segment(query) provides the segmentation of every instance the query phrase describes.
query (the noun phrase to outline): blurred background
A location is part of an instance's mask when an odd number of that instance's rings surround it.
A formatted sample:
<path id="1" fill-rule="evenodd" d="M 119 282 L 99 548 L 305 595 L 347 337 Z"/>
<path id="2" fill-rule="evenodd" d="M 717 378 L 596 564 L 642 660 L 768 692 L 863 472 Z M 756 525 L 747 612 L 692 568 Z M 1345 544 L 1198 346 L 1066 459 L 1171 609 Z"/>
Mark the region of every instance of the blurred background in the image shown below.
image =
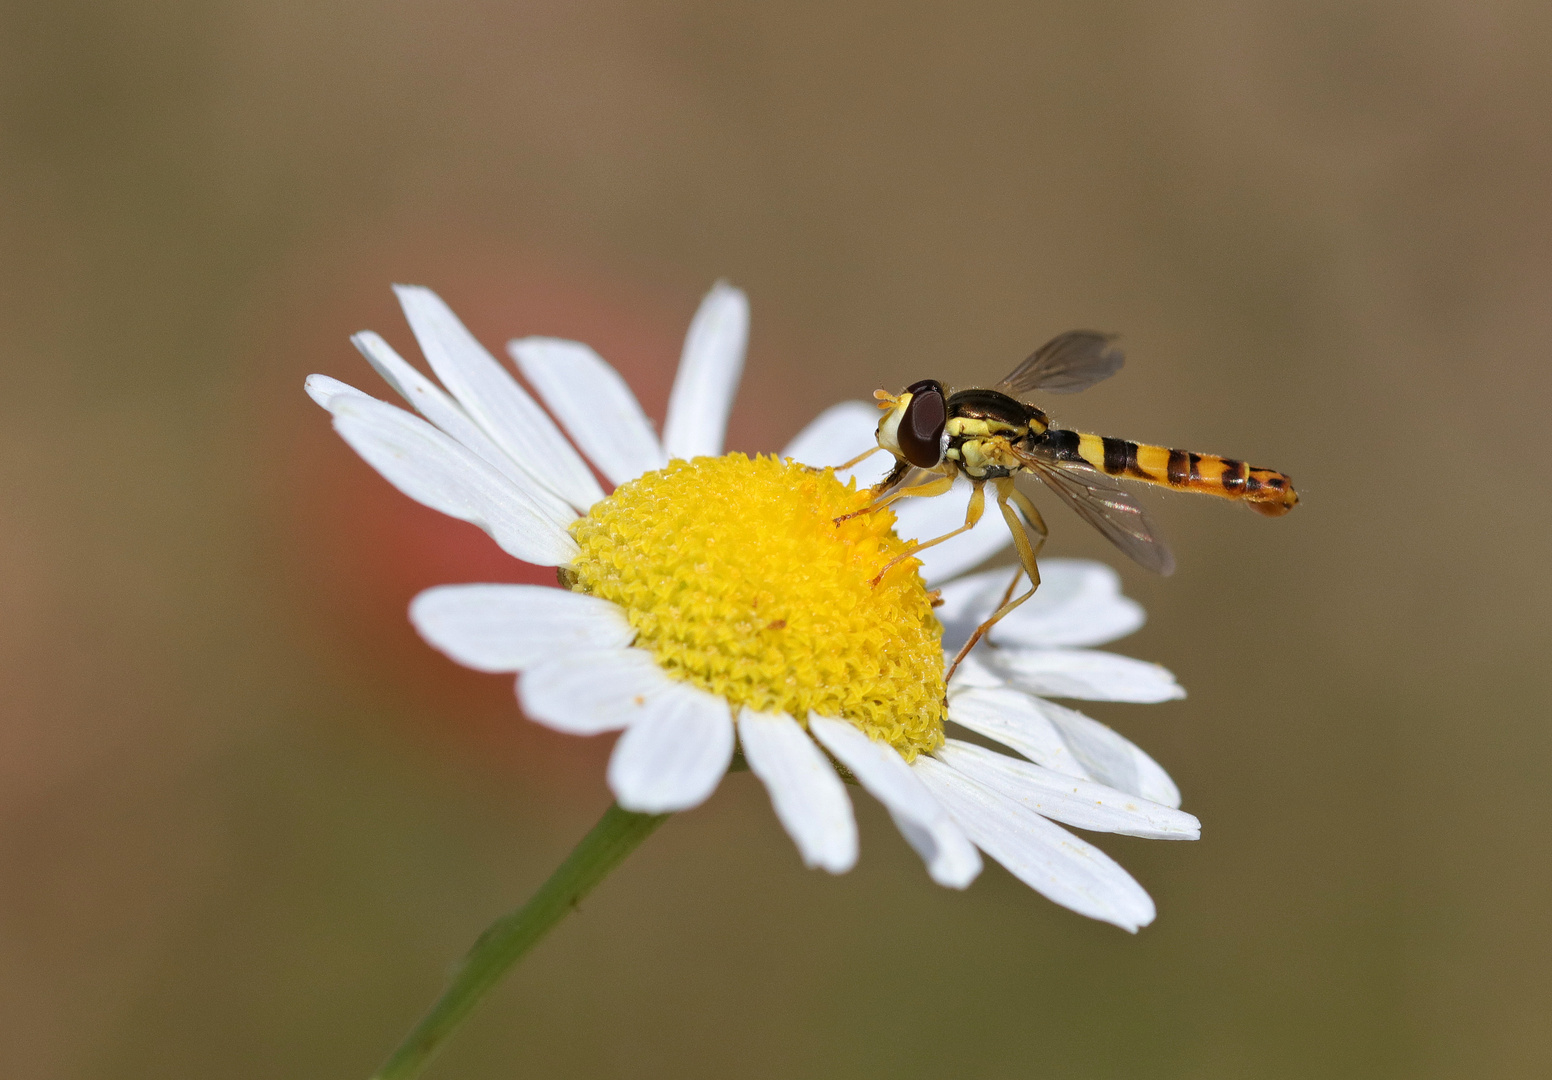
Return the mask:
<path id="1" fill-rule="evenodd" d="M 843 879 L 805 871 L 747 773 L 660 831 L 519 969 L 431 1072 L 443 1077 L 1541 1077 L 1552 1073 L 1552 729 L 1544 430 L 1552 381 L 1552 9 L 1524 0 L 1275 3 L 574 3 L 12 0 L 0 16 L 0 1034 L 6 1077 L 365 1077 L 409 1027 L 482 927 L 527 896 L 604 809 L 607 741 L 556 737 L 518 717 L 507 680 L 457 669 L 412 636 L 404 605 L 430 583 L 525 578 L 480 532 L 409 503 L 352 455 L 301 389 L 314 370 L 384 393 L 346 337 L 369 327 L 418 357 L 388 290 L 394 280 L 434 286 L 490 347 L 535 332 L 587 340 L 624 371 L 660 418 L 683 330 L 702 292 L 720 275 L 749 290 L 754 312 L 750 365 L 733 423 L 734 448 L 775 449 L 828 403 L 931 376 L 962 384 L 994 380 L 1054 332 L 1083 325 L 1123 332 L 1130 362 L 1121 377 L 1052 405 L 1059 420 L 1092 430 L 1243 457 L 1293 474 L 1305 504 L 1278 522 L 1209 500 L 1152 499 L 1180 561 L 1167 582 L 1119 565 L 1151 623 L 1116 649 L 1170 666 L 1191 694 L 1171 705 L 1093 707 L 1169 767 L 1205 828 L 1196 845 L 1102 838 L 1159 901 L 1159 921 L 1135 938 L 1054 907 L 993 866 L 965 895 L 936 889 L 875 804 L 859 798 L 864 856 Z M 1050 553 L 1121 560 L 1054 504 Z"/>

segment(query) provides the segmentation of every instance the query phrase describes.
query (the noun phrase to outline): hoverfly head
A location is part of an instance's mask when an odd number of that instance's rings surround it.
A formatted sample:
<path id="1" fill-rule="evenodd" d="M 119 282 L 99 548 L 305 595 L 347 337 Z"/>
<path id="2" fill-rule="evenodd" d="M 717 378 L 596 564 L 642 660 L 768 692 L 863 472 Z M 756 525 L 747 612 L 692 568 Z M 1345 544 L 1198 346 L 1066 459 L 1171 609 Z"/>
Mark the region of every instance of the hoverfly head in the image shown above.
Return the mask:
<path id="1" fill-rule="evenodd" d="M 880 446 L 911 465 L 925 469 L 935 468 L 941 461 L 943 451 L 942 438 L 947 421 L 945 392 L 942 384 L 934 380 L 924 380 L 913 384 L 898 396 L 876 393 L 882 408 L 888 409 L 877 428 L 877 439 Z"/>

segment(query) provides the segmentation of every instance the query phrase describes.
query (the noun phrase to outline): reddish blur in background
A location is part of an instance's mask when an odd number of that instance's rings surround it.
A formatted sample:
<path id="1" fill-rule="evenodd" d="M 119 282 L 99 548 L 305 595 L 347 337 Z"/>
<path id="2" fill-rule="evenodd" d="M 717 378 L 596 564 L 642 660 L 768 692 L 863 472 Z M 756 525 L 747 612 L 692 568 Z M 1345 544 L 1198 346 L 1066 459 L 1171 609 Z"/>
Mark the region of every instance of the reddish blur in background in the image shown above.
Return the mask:
<path id="1" fill-rule="evenodd" d="M 1159 900 L 1159 921 L 1134 938 L 1055 908 L 993 867 L 964 895 L 935 888 L 877 807 L 860 799 L 862 863 L 843 879 L 805 871 L 747 773 L 662 830 L 530 957 L 436 1066 L 435 1076 L 1085 1078 L 1540 1077 L 1552 1074 L 1552 727 L 1544 432 L 1552 382 L 1552 8 L 1531 2 L 813 4 L 397 2 L 21 0 L 0 11 L 0 688 L 0 1074 L 16 1078 L 365 1077 L 405 1031 L 478 930 L 533 889 L 605 806 L 605 740 L 562 739 L 518 719 L 507 680 L 460 670 L 415 640 L 403 617 L 410 596 L 437 581 L 534 579 L 475 531 L 407 502 L 349 452 L 301 387 L 318 370 L 384 393 L 346 337 L 372 327 L 416 357 L 388 284 L 434 286 L 490 347 L 534 332 L 585 339 L 624 371 L 660 418 L 683 330 L 703 290 L 725 275 L 753 298 L 752 356 L 730 436 L 736 449 L 775 449 L 827 403 L 930 376 L 964 384 L 994 379 L 1049 335 L 1079 325 L 1122 331 L 1131 361 L 1121 377 L 1057 406 L 1059 419 L 1095 430 L 1244 457 L 1293 474 L 1305 503 L 1278 522 L 1207 500 L 1154 499 L 1182 567 L 1166 582 L 1120 567 L 1152 619 L 1122 650 L 1169 665 L 1192 693 L 1183 703 L 1096 709 L 1170 768 L 1205 827 L 1199 844 L 1103 840 Z M 1052 506 L 1053 552 L 1120 560 L 1067 511 Z"/>

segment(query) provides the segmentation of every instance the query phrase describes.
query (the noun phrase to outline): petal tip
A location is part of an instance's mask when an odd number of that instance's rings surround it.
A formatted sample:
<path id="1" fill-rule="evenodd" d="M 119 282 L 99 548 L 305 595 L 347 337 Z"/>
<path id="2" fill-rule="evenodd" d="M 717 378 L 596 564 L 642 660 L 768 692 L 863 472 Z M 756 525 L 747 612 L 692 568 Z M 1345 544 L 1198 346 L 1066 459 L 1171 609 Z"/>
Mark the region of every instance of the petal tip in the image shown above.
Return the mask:
<path id="1" fill-rule="evenodd" d="M 318 405 L 327 409 L 329 400 L 332 395 L 328 388 L 327 377 L 319 374 L 309 374 L 304 383 L 304 388 L 309 397 Z"/>

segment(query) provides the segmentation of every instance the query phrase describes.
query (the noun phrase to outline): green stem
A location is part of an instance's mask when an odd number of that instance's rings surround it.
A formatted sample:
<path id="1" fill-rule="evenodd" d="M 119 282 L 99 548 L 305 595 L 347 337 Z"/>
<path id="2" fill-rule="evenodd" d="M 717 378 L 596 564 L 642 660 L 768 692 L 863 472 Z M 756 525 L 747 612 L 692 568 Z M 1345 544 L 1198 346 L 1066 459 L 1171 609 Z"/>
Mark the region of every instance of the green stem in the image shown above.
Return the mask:
<path id="1" fill-rule="evenodd" d="M 444 1042 L 466 1019 L 484 995 L 496 985 L 508 970 L 669 816 L 632 813 L 613 804 L 527 904 L 495 921 L 478 939 L 460 965 L 447 989 L 381 1068 L 373 1080 L 405 1080 L 418 1076 Z"/>

